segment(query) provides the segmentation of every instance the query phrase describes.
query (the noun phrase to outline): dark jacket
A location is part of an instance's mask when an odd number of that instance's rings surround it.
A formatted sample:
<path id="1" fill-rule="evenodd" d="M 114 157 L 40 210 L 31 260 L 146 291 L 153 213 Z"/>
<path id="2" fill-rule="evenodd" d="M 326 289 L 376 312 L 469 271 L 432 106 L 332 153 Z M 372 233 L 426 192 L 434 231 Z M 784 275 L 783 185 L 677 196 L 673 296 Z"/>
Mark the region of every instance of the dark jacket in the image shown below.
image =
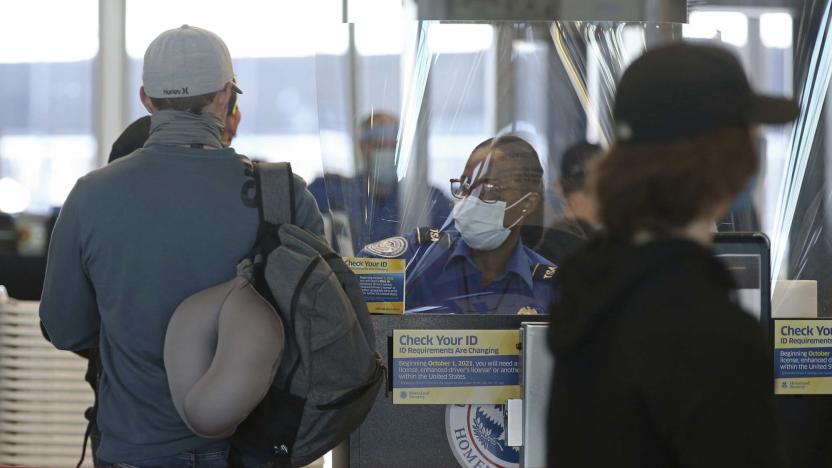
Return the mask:
<path id="1" fill-rule="evenodd" d="M 580 249 L 597 231 L 591 224 L 579 219 L 564 219 L 555 223 L 544 231 L 539 246 L 536 250 L 544 257 L 557 265 L 563 264 L 567 258 Z"/>
<path id="2" fill-rule="evenodd" d="M 551 310 L 550 345 L 556 357 L 549 420 L 549 466 L 558 468 L 605 467 L 748 467 L 761 468 L 782 466 L 774 419 L 772 366 L 760 325 L 731 300 L 733 281 L 723 266 L 704 248 L 688 240 L 661 240 L 635 247 L 605 239 L 595 239 L 562 266 L 559 275 L 562 298 Z"/>

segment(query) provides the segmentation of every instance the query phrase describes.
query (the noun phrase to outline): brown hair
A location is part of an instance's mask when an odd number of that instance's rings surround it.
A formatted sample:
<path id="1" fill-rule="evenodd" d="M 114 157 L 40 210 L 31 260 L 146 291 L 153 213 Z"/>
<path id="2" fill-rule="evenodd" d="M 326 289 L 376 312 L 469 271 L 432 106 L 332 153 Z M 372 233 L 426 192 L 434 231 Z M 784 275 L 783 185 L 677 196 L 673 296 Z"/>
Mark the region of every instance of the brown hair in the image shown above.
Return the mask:
<path id="1" fill-rule="evenodd" d="M 211 104 L 216 95 L 219 91 L 190 97 L 170 98 L 150 98 L 154 107 L 159 110 L 169 110 L 188 111 L 193 113 L 200 114 L 203 108 Z"/>
<path id="2" fill-rule="evenodd" d="M 696 219 L 736 196 L 746 188 L 759 163 L 749 127 L 715 131 L 693 138 L 671 142 L 640 144 L 617 144 L 593 167 L 590 181 L 598 198 L 601 218 L 606 230 L 613 236 L 629 239 L 638 231 L 645 230 L 660 234 L 685 227 Z"/>

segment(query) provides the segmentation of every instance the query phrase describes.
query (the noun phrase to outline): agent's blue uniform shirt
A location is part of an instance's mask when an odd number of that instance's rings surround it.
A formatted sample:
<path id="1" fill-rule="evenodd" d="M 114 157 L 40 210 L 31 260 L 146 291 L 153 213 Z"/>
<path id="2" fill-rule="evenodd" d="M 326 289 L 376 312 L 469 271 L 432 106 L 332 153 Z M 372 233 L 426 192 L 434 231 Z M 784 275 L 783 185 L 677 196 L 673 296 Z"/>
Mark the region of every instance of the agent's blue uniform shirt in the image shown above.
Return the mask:
<path id="1" fill-rule="evenodd" d="M 401 183 L 395 184 L 386 196 L 373 196 L 368 193 L 368 180 L 363 176 L 348 178 L 332 175 L 315 179 L 308 188 L 315 198 L 321 211 L 329 225 L 327 230 L 332 232 L 329 240 L 335 250 L 345 252 L 341 243 L 351 238 L 352 252 L 358 252 L 364 245 L 400 234 L 402 213 L 399 190 Z M 453 205 L 441 192 L 434 187 L 430 187 L 427 202 L 418 208 L 427 210 L 429 223 L 440 227 L 450 215 Z"/>
<path id="2" fill-rule="evenodd" d="M 358 256 L 374 258 L 397 258 L 406 260 L 405 305 L 409 312 L 429 312 L 491 314 L 546 314 L 555 297 L 554 279 L 556 267 L 550 262 L 525 246 L 519 241 L 504 273 L 487 286 L 483 284 L 482 274 L 474 262 L 471 250 L 456 231 L 441 232 L 436 229 L 421 228 L 404 236 L 388 238 L 365 247 Z"/>

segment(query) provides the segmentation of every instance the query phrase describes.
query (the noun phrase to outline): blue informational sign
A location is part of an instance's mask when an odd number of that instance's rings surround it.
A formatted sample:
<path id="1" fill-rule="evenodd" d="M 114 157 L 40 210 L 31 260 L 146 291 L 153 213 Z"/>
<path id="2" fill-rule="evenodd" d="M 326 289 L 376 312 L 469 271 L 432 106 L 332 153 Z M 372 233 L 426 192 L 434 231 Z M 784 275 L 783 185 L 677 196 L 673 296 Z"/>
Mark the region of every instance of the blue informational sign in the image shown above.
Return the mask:
<path id="1" fill-rule="evenodd" d="M 400 259 L 385 259 L 344 257 L 345 263 L 356 275 L 370 313 L 381 314 L 403 314 L 405 306 L 404 300 L 405 294 L 405 261 Z"/>
<path id="2" fill-rule="evenodd" d="M 776 320 L 774 329 L 775 348 L 774 352 L 775 394 L 832 394 L 832 320 L 790 320 Z"/>
<path id="3" fill-rule="evenodd" d="M 456 404 L 485 403 L 504 404 L 508 398 L 520 398 L 520 358 L 518 348 L 519 330 L 394 330 L 394 344 L 392 369 L 394 397 L 394 404 Z"/>

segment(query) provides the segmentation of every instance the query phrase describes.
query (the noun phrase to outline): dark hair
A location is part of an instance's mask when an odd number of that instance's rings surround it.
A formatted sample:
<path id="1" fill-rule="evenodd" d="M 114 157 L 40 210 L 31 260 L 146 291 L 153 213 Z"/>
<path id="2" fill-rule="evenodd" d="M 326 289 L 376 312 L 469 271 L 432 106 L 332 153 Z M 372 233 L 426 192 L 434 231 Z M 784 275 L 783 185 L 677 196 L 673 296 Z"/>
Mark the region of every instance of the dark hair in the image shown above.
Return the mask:
<path id="1" fill-rule="evenodd" d="M 605 228 L 611 235 L 629 240 L 640 230 L 663 234 L 685 227 L 702 215 L 737 196 L 746 186 L 758 167 L 759 162 L 749 128 L 714 131 L 694 138 L 671 142 L 636 144 L 616 144 L 592 171 L 590 182 L 598 197 L 601 218 Z"/>
<path id="2" fill-rule="evenodd" d="M 108 161 L 110 163 L 122 157 L 130 154 L 137 149 L 142 147 L 149 137 L 150 121 L 150 116 L 143 116 L 129 125 L 115 141 L 112 146 Z"/>
<path id="3" fill-rule="evenodd" d="M 394 115 L 388 112 L 382 111 L 377 111 L 372 113 L 366 117 L 360 122 L 359 127 L 361 129 L 369 129 L 375 126 L 390 123 L 397 125 L 399 124 L 398 118 Z"/>
<path id="4" fill-rule="evenodd" d="M 187 111 L 198 114 L 202 113 L 202 109 L 212 102 L 219 91 L 195 96 L 175 98 L 150 98 L 151 102 L 157 110 L 170 110 Z"/>
<path id="5" fill-rule="evenodd" d="M 492 151 L 498 151 L 506 158 L 515 162 L 519 170 L 510 176 L 511 179 L 521 184 L 521 186 L 531 192 L 543 195 L 543 169 L 540 162 L 538 154 L 530 143 L 520 137 L 512 135 L 506 135 L 488 139 L 482 142 L 473 150 L 472 154 L 489 147 Z"/>
<path id="6" fill-rule="evenodd" d="M 525 140 L 515 135 L 506 135 L 488 139 L 477 145 L 472 154 L 486 148 L 498 151 L 507 158 L 515 161 L 520 169 L 509 177 L 517 182 L 525 189 L 541 195 L 541 202 L 533 212 L 527 214 L 520 233 L 523 243 L 528 246 L 535 247 L 541 242 L 543 233 L 543 176 L 544 172 L 537 153 L 532 145 Z"/>
<path id="7" fill-rule="evenodd" d="M 369 115 L 359 123 L 358 134 L 359 142 L 363 144 L 370 143 L 383 139 L 391 139 L 396 137 L 396 135 L 387 135 L 385 131 L 380 135 L 375 133 L 373 130 L 387 126 L 399 127 L 399 121 L 397 117 L 390 113 L 382 111 L 378 111 Z"/>
<path id="8" fill-rule="evenodd" d="M 588 163 L 601 154 L 602 148 L 598 145 L 583 141 L 569 147 L 563 154 L 561 158 L 561 165 L 560 184 L 564 194 L 568 196 L 573 192 L 585 189 L 585 182 Z"/>

